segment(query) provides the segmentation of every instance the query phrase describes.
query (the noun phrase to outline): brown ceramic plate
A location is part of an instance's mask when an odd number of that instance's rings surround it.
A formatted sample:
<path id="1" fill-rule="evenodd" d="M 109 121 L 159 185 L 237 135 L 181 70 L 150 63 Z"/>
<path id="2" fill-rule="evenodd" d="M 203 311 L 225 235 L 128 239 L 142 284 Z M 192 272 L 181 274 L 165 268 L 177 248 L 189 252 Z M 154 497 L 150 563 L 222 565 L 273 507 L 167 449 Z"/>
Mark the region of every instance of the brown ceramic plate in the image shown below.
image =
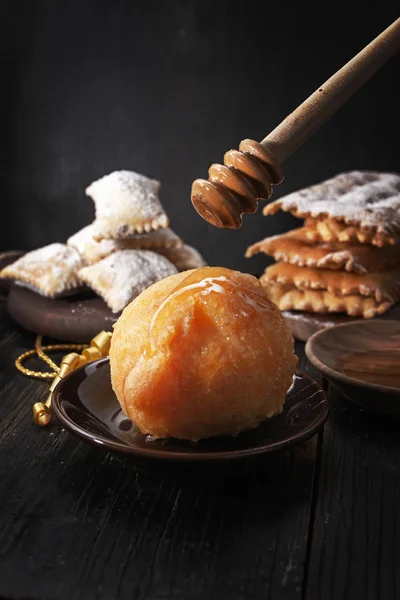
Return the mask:
<path id="1" fill-rule="evenodd" d="M 328 401 L 322 388 L 305 373 L 297 372 L 288 394 L 283 413 L 265 422 L 255 429 L 233 437 L 206 439 L 195 445 L 176 439 L 148 441 L 123 413 L 111 386 L 110 377 L 109 358 L 94 362 L 71 373 L 58 384 L 53 395 L 53 406 L 55 414 L 65 427 L 78 436 L 95 445 L 114 451 L 131 454 L 137 458 L 179 462 L 197 461 L 195 462 L 227 461 L 255 456 L 285 448 L 312 437 L 323 424 L 328 414 Z"/>
<path id="2" fill-rule="evenodd" d="M 400 416 L 400 321 L 392 321 L 376 319 L 372 320 L 356 321 L 335 326 L 315 333 L 308 341 L 305 348 L 308 359 L 321 371 L 328 381 L 345 396 L 366 408 L 382 413 Z"/>

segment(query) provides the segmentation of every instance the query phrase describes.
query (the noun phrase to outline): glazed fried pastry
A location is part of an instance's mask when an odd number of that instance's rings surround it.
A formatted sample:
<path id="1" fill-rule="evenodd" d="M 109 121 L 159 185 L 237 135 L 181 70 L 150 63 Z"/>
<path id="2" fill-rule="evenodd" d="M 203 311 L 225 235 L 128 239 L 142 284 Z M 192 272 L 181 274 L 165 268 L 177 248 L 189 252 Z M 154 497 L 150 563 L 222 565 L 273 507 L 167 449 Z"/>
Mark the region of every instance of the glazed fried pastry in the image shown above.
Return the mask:
<path id="1" fill-rule="evenodd" d="M 271 299 L 281 311 L 303 311 L 322 314 L 333 313 L 346 313 L 351 316 L 355 317 L 372 318 L 385 313 L 395 302 L 385 300 L 378 303 L 375 297 L 368 297 L 359 295 L 339 296 L 326 291 L 305 290 L 301 290 L 292 285 L 286 285 L 264 280 L 262 283 Z"/>
<path id="2" fill-rule="evenodd" d="M 302 227 L 283 234 L 270 237 L 250 246 L 246 252 L 246 257 L 251 257 L 260 252 L 274 257 L 276 261 L 283 261 L 301 267 L 310 267 L 334 270 L 344 270 L 360 274 L 385 270 L 396 265 L 400 265 L 400 242 L 393 246 L 386 246 L 379 248 L 368 245 L 353 245 L 348 243 L 328 242 L 314 243 L 308 236 L 309 232 L 314 232 L 310 227 Z"/>
<path id="3" fill-rule="evenodd" d="M 275 214 L 280 209 L 301 218 L 339 223 L 343 228 L 341 232 L 342 237 L 341 241 L 353 241 L 352 236 L 356 236 L 354 229 L 350 232 L 346 226 L 354 227 L 357 231 L 369 235 L 368 242 L 373 238 L 378 246 L 388 244 L 400 234 L 400 176 L 396 174 L 364 171 L 353 171 L 338 175 L 317 185 L 294 192 L 267 205 L 263 211 L 265 215 Z M 368 239 L 362 239 L 361 243 L 366 243 Z"/>
<path id="4" fill-rule="evenodd" d="M 166 251 L 174 247 L 183 246 L 183 241 L 170 228 L 161 229 L 144 234 L 137 234 L 123 240 L 105 239 L 97 241 L 94 238 L 95 229 L 93 224 L 85 227 L 70 237 L 67 241 L 67 245 L 71 246 L 77 249 L 84 259 L 86 264 L 93 264 L 115 252 L 120 250 L 133 249 L 153 249 L 155 250 L 162 249 Z"/>
<path id="5" fill-rule="evenodd" d="M 293 340 L 287 324 L 256 278 L 220 267 L 207 267 L 171 276 L 148 288 L 126 308 L 114 327 L 110 356 L 112 386 L 123 410 L 144 434 L 150 434 L 156 438 L 175 437 L 194 441 L 211 436 L 232 435 L 256 426 L 263 420 L 281 412 L 294 372 L 296 363 Z"/>
<path id="6" fill-rule="evenodd" d="M 346 296 L 357 295 L 374 297 L 378 303 L 386 300 L 394 303 L 400 299 L 400 268 L 375 273 L 359 274 L 323 269 L 316 269 L 279 262 L 268 267 L 260 278 L 262 283 L 269 282 L 292 286 L 300 290 L 325 290 L 332 294 L 339 296 Z"/>
<path id="7" fill-rule="evenodd" d="M 164 257 L 151 251 L 145 250 L 124 250 L 116 252 L 94 264 L 79 269 L 79 277 L 104 300 L 112 311 L 116 313 L 122 310 L 145 289 L 154 283 L 168 276 L 177 272 L 176 267 Z"/>
<path id="8" fill-rule="evenodd" d="M 11 279 L 22 285 L 31 289 L 46 297 L 54 298 L 69 294 L 81 286 L 78 270 L 83 266 L 83 260 L 77 250 L 64 244 L 54 243 L 26 254 L 16 261 L 3 269 L 0 273 L 1 278 Z"/>
<path id="9" fill-rule="evenodd" d="M 168 227 L 168 218 L 158 198 L 160 183 L 137 173 L 129 171 L 115 171 L 92 183 L 86 190 L 86 194 L 94 200 L 96 217 L 93 225 L 95 239 L 124 239 L 136 234 Z"/>

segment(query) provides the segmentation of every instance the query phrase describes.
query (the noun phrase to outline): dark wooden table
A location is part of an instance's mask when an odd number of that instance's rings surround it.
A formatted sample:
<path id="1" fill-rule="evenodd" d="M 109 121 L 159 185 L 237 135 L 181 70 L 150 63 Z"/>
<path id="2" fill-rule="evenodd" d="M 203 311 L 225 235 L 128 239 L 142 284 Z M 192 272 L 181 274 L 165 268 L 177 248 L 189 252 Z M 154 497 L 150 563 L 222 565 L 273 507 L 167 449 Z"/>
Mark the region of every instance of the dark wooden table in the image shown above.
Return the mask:
<path id="1" fill-rule="evenodd" d="M 139 471 L 132 462 L 89 446 L 61 428 L 57 422 L 42 430 L 32 423 L 31 404 L 46 397 L 47 384 L 24 377 L 15 371 L 14 360 L 23 350 L 33 347 L 34 337 L 13 325 L 2 305 L 0 309 L 0 500 L 0 598 L 5 599 L 113 599 L 161 600 L 174 599 L 241 600 L 250 599 L 395 600 L 400 598 L 400 429 L 398 421 L 367 414 L 328 388 L 333 410 L 323 432 L 307 444 L 266 458 L 263 470 L 245 476 L 198 481 Z M 300 366 L 316 376 L 305 360 L 303 345 L 299 345 Z"/>

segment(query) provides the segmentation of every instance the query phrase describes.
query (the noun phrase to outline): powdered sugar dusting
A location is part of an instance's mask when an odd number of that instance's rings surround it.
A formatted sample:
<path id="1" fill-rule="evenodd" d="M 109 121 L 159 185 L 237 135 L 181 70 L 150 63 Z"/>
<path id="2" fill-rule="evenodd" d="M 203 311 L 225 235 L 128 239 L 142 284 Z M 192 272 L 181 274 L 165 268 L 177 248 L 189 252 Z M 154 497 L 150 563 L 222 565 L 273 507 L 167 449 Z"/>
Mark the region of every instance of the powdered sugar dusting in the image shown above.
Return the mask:
<path id="1" fill-rule="evenodd" d="M 122 250 L 111 255 L 92 266 L 83 267 L 79 272 L 80 277 L 97 293 L 103 298 L 114 313 L 119 312 L 144 290 L 154 283 L 168 276 L 178 272 L 175 266 L 163 256 L 147 250 Z"/>
<path id="2" fill-rule="evenodd" d="M 90 264 L 96 262 L 118 250 L 119 246 L 117 240 L 107 240 L 105 239 L 98 242 L 93 238 L 94 229 L 92 224 L 85 227 L 70 237 L 67 241 L 67 245 L 76 248 L 85 260 L 85 262 Z"/>
<path id="3" fill-rule="evenodd" d="M 80 280 L 77 273 L 83 264 L 83 260 L 79 253 L 76 249 L 60 243 L 54 243 L 26 254 L 18 260 L 1 271 L 0 277 L 5 278 L 10 278 L 18 281 L 21 285 L 25 285 L 48 297 L 55 297 L 80 286 Z"/>
<path id="4" fill-rule="evenodd" d="M 364 171 L 354 171 L 343 173 L 323 182 L 290 194 L 266 206 L 263 214 L 273 214 L 280 209 L 291 212 L 297 216 L 304 218 L 323 218 L 327 217 L 366 228 L 391 233 L 400 231 L 400 175 L 393 173 L 384 173 Z"/>
<path id="5" fill-rule="evenodd" d="M 95 204 L 96 219 L 94 224 L 95 228 L 95 237 L 102 238 L 123 238 L 136 232 L 141 233 L 168 226 L 168 218 L 159 200 L 160 182 L 131 171 L 114 171 L 91 184 L 86 190 L 86 194 L 92 197 Z"/>
<path id="6" fill-rule="evenodd" d="M 305 320 L 313 322 L 316 327 L 320 328 L 327 327 L 331 327 L 337 324 L 337 321 L 329 320 L 326 317 L 323 322 L 319 321 L 321 317 L 312 313 L 308 313 L 307 312 L 305 316 L 304 313 L 300 312 L 283 311 L 282 313 L 285 318 L 292 320 L 298 320 L 304 322 Z"/>
<path id="7" fill-rule="evenodd" d="M 67 240 L 67 244 L 77 249 L 84 259 L 86 264 L 92 264 L 102 259 L 119 250 L 140 249 L 148 249 L 169 248 L 182 246 L 183 242 L 179 236 L 169 228 L 161 229 L 147 233 L 134 235 L 121 240 L 109 239 L 95 240 L 93 236 L 95 231 L 93 224 L 85 227 L 73 235 Z"/>

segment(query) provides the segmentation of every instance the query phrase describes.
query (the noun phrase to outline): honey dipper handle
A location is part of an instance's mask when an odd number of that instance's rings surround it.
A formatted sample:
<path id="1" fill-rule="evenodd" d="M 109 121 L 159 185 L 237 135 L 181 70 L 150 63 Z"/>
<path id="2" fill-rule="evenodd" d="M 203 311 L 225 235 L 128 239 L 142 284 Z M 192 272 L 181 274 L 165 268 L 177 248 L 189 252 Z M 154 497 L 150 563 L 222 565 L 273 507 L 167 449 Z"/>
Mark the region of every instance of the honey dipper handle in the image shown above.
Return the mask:
<path id="1" fill-rule="evenodd" d="M 281 164 L 305 142 L 373 75 L 400 49 L 400 17 L 323 84 L 265 138 L 261 141 L 261 145 L 267 150 L 271 152 Z"/>

